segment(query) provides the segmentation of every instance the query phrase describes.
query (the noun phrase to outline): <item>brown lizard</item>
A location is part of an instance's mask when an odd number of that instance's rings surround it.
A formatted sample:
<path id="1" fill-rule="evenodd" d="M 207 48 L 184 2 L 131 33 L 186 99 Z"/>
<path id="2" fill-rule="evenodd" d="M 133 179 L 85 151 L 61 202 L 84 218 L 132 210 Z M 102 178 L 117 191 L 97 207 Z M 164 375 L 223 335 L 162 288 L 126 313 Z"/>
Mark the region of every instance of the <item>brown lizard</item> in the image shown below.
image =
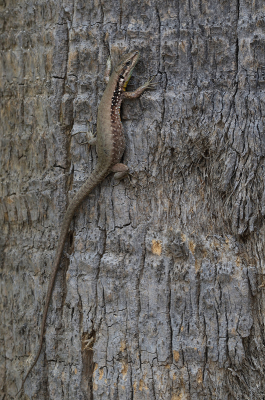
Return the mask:
<path id="1" fill-rule="evenodd" d="M 98 158 L 96 166 L 94 170 L 80 189 L 75 195 L 67 208 L 63 221 L 55 257 L 53 271 L 49 283 L 41 326 L 38 351 L 31 365 L 22 382 L 21 388 L 17 394 L 22 390 L 25 382 L 29 374 L 35 365 L 40 355 L 44 337 L 45 325 L 50 301 L 56 277 L 64 247 L 70 224 L 76 210 L 80 204 L 99 183 L 111 172 L 115 173 L 114 178 L 121 179 L 128 174 L 128 168 L 126 165 L 119 163 L 125 148 L 125 141 L 120 116 L 120 107 L 123 99 L 133 99 L 138 97 L 147 89 L 152 87 L 151 79 L 133 92 L 126 92 L 125 90 L 134 68 L 139 58 L 139 51 L 133 51 L 123 57 L 115 68 L 110 77 L 110 61 L 108 60 L 105 79 L 108 83 L 98 108 L 97 121 L 97 131 L 96 138 L 90 133 L 89 144 L 96 144 L 96 149 Z"/>

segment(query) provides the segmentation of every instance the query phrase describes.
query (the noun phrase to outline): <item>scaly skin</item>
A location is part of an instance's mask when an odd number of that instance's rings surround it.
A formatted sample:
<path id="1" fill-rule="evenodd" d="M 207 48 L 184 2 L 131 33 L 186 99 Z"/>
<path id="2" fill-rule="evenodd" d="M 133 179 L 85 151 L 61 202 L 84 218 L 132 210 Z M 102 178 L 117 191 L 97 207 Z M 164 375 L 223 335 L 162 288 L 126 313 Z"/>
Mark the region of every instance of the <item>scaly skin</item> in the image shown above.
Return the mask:
<path id="1" fill-rule="evenodd" d="M 75 212 L 80 204 L 99 183 L 111 172 L 115 172 L 115 178 L 120 179 L 124 177 L 128 172 L 128 166 L 119 163 L 125 148 L 125 143 L 120 116 L 120 107 L 121 103 L 124 98 L 137 98 L 147 89 L 152 87 L 151 81 L 146 82 L 145 84 L 133 92 L 124 92 L 130 78 L 134 67 L 138 61 L 139 55 L 139 51 L 134 51 L 125 56 L 116 67 L 108 81 L 108 83 L 98 108 L 96 146 L 98 158 L 97 164 L 94 170 L 71 201 L 64 217 L 55 257 L 53 271 L 51 276 L 47 293 L 44 311 L 42 319 L 38 351 L 22 383 L 21 388 L 17 394 L 22 390 L 25 382 L 29 374 L 35 365 L 41 353 L 44 336 L 45 325 L 50 301 L 65 242 L 67 237 L 70 224 Z M 91 143 L 95 141 L 92 138 Z"/>

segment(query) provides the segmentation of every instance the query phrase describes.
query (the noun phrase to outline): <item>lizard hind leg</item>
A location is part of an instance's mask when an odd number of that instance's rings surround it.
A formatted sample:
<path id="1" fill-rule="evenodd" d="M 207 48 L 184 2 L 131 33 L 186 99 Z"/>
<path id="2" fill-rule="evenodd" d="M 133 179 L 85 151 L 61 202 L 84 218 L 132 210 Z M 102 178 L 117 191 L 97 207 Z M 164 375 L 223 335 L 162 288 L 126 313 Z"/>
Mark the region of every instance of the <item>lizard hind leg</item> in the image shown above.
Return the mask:
<path id="1" fill-rule="evenodd" d="M 118 180 L 119 182 L 122 178 L 123 180 L 129 173 L 129 169 L 126 165 L 121 163 L 117 163 L 111 167 L 111 172 L 114 172 L 114 179 Z"/>
<path id="2" fill-rule="evenodd" d="M 88 125 L 86 131 L 82 130 L 82 126 L 78 126 L 74 131 L 72 134 L 72 136 L 74 136 L 80 133 L 85 133 L 87 138 L 87 141 L 79 144 L 89 144 L 90 146 L 92 145 L 96 145 L 97 139 L 97 138 L 96 134 L 92 131 L 88 129 Z"/>

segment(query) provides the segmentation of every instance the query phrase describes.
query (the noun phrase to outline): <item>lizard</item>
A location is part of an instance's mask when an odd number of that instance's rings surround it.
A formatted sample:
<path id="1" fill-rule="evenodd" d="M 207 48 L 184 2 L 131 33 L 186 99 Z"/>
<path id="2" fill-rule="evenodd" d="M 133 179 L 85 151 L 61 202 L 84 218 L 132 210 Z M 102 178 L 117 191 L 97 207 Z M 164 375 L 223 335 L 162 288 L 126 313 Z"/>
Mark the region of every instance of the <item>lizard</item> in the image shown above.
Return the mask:
<path id="1" fill-rule="evenodd" d="M 114 178 L 119 180 L 124 178 L 129 172 L 128 167 L 120 162 L 125 149 L 125 140 L 120 115 L 120 110 L 121 104 L 124 99 L 134 99 L 139 97 L 145 90 L 154 87 L 150 79 L 144 84 L 132 92 L 127 92 L 126 87 L 131 77 L 134 68 L 140 56 L 139 51 L 132 51 L 123 57 L 115 68 L 110 76 L 111 65 L 109 57 L 104 78 L 107 84 L 98 108 L 97 117 L 97 131 L 96 135 L 88 132 L 88 143 L 92 145 L 96 144 L 97 160 L 95 168 L 85 182 L 71 200 L 64 216 L 59 237 L 53 268 L 48 287 L 41 325 L 39 342 L 37 353 L 24 378 L 20 389 L 17 393 L 17 395 L 21 392 L 28 376 L 37 362 L 41 352 L 44 338 L 46 320 L 53 289 L 60 262 L 71 221 L 77 209 L 81 203 L 89 194 L 109 173 L 114 172 Z"/>

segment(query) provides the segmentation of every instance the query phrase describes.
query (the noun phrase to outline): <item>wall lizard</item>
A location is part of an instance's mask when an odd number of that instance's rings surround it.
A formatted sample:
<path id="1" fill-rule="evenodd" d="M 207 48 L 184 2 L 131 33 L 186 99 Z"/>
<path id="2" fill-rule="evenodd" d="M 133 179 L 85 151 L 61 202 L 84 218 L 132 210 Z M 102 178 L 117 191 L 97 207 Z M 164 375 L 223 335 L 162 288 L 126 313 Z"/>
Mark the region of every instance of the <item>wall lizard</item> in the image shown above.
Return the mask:
<path id="1" fill-rule="evenodd" d="M 25 381 L 35 365 L 40 355 L 44 337 L 45 325 L 50 301 L 54 285 L 70 224 L 75 212 L 80 204 L 89 194 L 109 173 L 114 172 L 115 179 L 121 179 L 128 174 L 128 168 L 126 165 L 119 163 L 125 149 L 125 141 L 120 116 L 120 107 L 123 99 L 133 99 L 138 97 L 147 89 L 152 87 L 151 79 L 133 92 L 126 92 L 125 90 L 134 68 L 139 58 L 139 51 L 133 51 L 123 57 L 115 68 L 110 77 L 110 62 L 108 60 L 105 78 L 107 85 L 98 108 L 97 121 L 97 133 L 95 138 L 90 132 L 89 139 L 89 144 L 96 144 L 96 149 L 98 158 L 96 166 L 94 170 L 72 199 L 67 209 L 63 220 L 54 262 L 53 271 L 49 283 L 41 326 L 38 351 L 33 361 L 22 382 L 21 388 L 17 394 L 23 389 Z"/>

